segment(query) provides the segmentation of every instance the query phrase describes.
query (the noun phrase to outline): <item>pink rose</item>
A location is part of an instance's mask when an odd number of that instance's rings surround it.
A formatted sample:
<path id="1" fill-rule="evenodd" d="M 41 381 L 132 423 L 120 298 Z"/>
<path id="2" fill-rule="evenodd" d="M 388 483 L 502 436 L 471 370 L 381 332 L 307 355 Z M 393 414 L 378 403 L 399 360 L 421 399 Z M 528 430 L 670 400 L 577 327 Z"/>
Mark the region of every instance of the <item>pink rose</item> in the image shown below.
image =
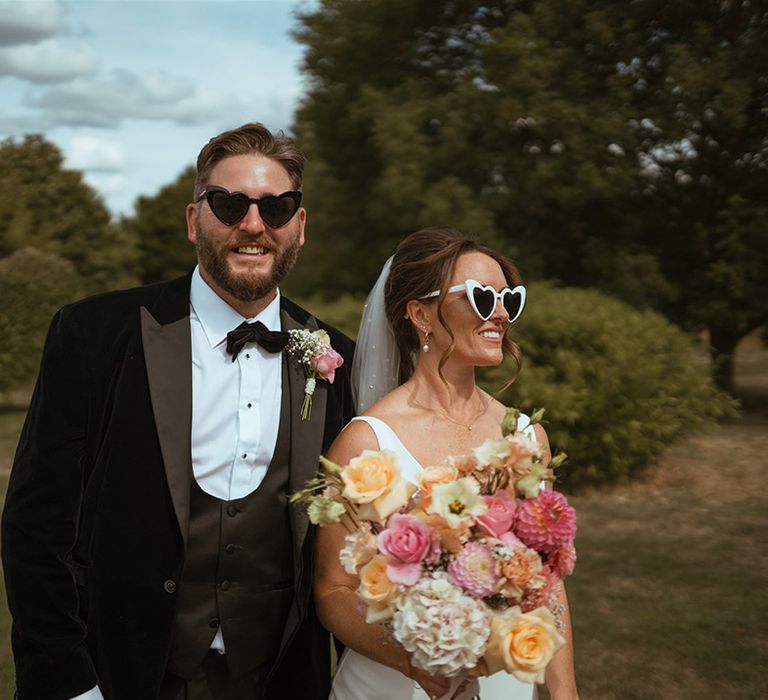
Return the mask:
<path id="1" fill-rule="evenodd" d="M 487 511 L 484 515 L 476 516 L 476 521 L 482 532 L 491 537 L 499 538 L 511 529 L 515 514 L 516 506 L 515 499 L 507 492 L 502 490 L 493 495 L 483 497 L 487 507 Z"/>
<path id="2" fill-rule="evenodd" d="M 511 549 L 525 547 L 524 543 L 510 530 L 510 531 L 503 533 L 499 538 L 500 542 L 505 546 Z"/>
<path id="3" fill-rule="evenodd" d="M 421 576 L 421 562 L 432 554 L 433 540 L 432 531 L 420 520 L 414 516 L 397 514 L 390 517 L 386 528 L 377 536 L 377 544 L 380 552 L 386 556 L 388 561 L 387 575 L 393 582 L 408 585 L 414 585 Z"/>
<path id="4" fill-rule="evenodd" d="M 321 377 L 332 384 L 335 378 L 335 370 L 342 365 L 344 361 L 341 355 L 329 346 L 326 351 L 321 355 L 317 356 L 312 360 L 311 367 L 317 371 Z"/>

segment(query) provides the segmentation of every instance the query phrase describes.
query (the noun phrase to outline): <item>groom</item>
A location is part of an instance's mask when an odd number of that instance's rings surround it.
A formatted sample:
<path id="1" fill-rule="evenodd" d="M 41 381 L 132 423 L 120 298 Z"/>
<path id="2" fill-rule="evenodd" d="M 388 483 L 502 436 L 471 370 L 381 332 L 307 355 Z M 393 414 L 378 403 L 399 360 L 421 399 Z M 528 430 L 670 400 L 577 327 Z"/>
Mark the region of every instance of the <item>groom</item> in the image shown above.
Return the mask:
<path id="1" fill-rule="evenodd" d="M 300 205 L 304 158 L 291 140 L 258 124 L 248 124 L 213 138 L 199 153 L 193 203 L 186 207 L 188 238 L 195 244 L 199 264 L 191 274 L 173 281 L 94 297 L 61 309 L 52 322 L 37 383 L 12 470 L 2 524 L 3 561 L 12 625 L 18 700 L 184 700 L 279 698 L 328 698 L 329 638 L 316 621 L 311 596 L 313 533 L 303 512 L 289 506 L 286 498 L 316 472 L 318 457 L 353 414 L 348 377 L 353 345 L 347 337 L 320 322 L 281 295 L 277 285 L 294 264 L 304 240 L 306 212 Z M 345 358 L 333 381 L 318 379 L 308 420 L 301 417 L 306 384 L 305 367 L 283 347 L 288 330 L 325 328 L 333 348 Z"/>

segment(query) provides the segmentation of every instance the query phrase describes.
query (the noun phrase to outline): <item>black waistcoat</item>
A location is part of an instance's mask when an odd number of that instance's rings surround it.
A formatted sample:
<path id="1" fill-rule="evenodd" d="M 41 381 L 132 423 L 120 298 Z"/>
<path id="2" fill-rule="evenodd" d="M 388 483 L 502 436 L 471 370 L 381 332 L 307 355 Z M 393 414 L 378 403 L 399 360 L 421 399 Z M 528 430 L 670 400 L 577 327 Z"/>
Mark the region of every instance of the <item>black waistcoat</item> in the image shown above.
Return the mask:
<path id="1" fill-rule="evenodd" d="M 168 671 L 183 678 L 190 678 L 202 662 L 220 625 L 222 629 L 229 672 L 237 677 L 265 663 L 276 655 L 293 595 L 293 575 L 292 544 L 287 501 L 290 449 L 290 406 L 286 366 L 284 360 L 280 423 L 274 454 L 264 479 L 255 491 L 241 499 L 223 501 L 203 492 L 193 478 L 191 489 L 189 534 L 184 570 L 179 590 Z"/>

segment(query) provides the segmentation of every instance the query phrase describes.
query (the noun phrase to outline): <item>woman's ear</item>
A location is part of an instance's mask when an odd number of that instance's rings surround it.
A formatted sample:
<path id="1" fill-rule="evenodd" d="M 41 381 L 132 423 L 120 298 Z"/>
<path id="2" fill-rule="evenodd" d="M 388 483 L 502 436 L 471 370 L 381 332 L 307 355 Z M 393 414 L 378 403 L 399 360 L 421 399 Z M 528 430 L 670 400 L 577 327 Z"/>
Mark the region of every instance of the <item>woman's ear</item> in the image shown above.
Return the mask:
<path id="1" fill-rule="evenodd" d="M 417 300 L 409 300 L 406 306 L 407 315 L 413 325 L 421 332 L 427 331 L 431 331 L 431 319 L 424 304 Z"/>

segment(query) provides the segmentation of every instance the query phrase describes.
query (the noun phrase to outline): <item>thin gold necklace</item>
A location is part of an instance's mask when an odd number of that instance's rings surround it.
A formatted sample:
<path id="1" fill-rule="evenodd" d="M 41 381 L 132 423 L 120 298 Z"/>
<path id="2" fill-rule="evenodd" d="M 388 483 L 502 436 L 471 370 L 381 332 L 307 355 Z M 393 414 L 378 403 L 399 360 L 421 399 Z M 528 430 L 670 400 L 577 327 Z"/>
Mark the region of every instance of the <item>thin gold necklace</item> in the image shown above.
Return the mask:
<path id="1" fill-rule="evenodd" d="M 445 419 L 472 432 L 474 423 L 482 416 L 485 414 L 491 402 L 486 403 L 476 415 L 468 422 L 464 422 L 454 419 L 441 408 L 438 409 L 427 406 L 419 401 L 414 395 L 414 392 L 411 388 L 410 393 L 410 397 L 413 403 L 425 410 L 442 415 Z M 484 403 L 482 397 L 478 393 L 481 403 Z"/>

